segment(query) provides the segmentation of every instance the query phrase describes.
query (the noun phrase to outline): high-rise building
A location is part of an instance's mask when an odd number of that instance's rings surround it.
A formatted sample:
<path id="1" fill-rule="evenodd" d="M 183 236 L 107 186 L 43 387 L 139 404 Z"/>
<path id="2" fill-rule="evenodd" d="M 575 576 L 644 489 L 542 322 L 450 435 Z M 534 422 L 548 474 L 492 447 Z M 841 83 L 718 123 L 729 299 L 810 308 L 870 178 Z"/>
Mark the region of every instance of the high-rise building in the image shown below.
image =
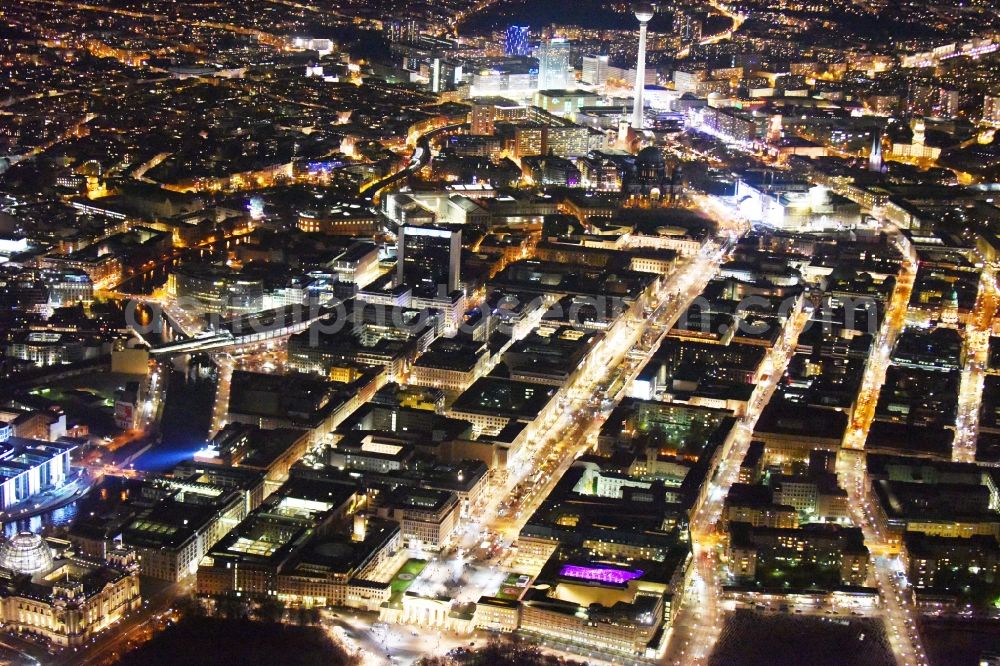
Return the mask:
<path id="1" fill-rule="evenodd" d="M 653 18 L 655 11 L 653 5 L 647 2 L 639 2 L 634 7 L 634 13 L 640 24 L 636 72 L 632 127 L 637 131 L 643 129 L 643 95 L 645 84 L 646 42 L 648 22 Z"/>
<path id="2" fill-rule="evenodd" d="M 461 230 L 437 225 L 403 225 L 399 227 L 397 239 L 397 285 L 446 287 L 448 293 L 458 290 L 460 281 Z"/>
<path id="3" fill-rule="evenodd" d="M 538 89 L 539 78 L 538 69 L 530 66 L 525 62 L 512 65 L 508 63 L 503 66 L 494 67 L 476 72 L 472 75 L 470 96 L 494 96 L 498 95 L 516 98 L 528 97 Z"/>
<path id="4" fill-rule="evenodd" d="M 500 121 L 507 121 L 522 120 L 526 118 L 528 113 L 528 108 L 503 97 L 482 97 L 472 99 L 471 125 L 470 134 L 479 136 L 492 135 L 495 130 L 495 122 Z"/>
<path id="5" fill-rule="evenodd" d="M 399 19 L 388 21 L 383 24 L 383 30 L 386 38 L 393 43 L 411 43 L 416 41 L 420 33 L 418 24 L 415 19 L 410 18 L 406 19 Z"/>
<path id="6" fill-rule="evenodd" d="M 958 113 L 960 100 L 959 90 L 941 85 L 934 80 L 911 82 L 909 87 L 906 104 L 907 111 L 912 114 L 948 118 L 954 117 Z"/>
<path id="7" fill-rule="evenodd" d="M 515 148 L 514 153 L 516 158 L 520 159 L 526 156 L 535 156 L 545 154 L 546 126 L 536 123 L 526 123 L 515 128 Z"/>
<path id="8" fill-rule="evenodd" d="M 953 118 L 958 115 L 960 103 L 960 94 L 958 90 L 950 87 L 942 87 L 939 91 L 939 98 L 937 108 L 937 115 L 943 118 Z"/>
<path id="9" fill-rule="evenodd" d="M 982 121 L 989 124 L 1000 125 L 1000 96 L 992 96 L 988 95 L 984 97 L 982 117 Z"/>
<path id="10" fill-rule="evenodd" d="M 455 89 L 462 76 L 462 65 L 455 62 L 438 58 L 433 58 L 431 65 L 431 91 L 437 93 Z"/>
<path id="11" fill-rule="evenodd" d="M 494 134 L 495 108 L 494 104 L 487 102 L 479 102 L 474 100 L 471 115 L 471 123 L 470 134 L 477 136 L 487 136 Z"/>
<path id="12" fill-rule="evenodd" d="M 606 55 L 588 55 L 583 57 L 581 78 L 583 82 L 594 86 L 601 87 L 606 85 L 608 77 L 609 65 L 609 57 Z"/>
<path id="13" fill-rule="evenodd" d="M 512 25 L 506 30 L 505 37 L 505 54 L 508 56 L 528 56 L 530 53 L 529 39 L 530 35 L 530 30 L 529 26 L 522 26 Z"/>
<path id="14" fill-rule="evenodd" d="M 700 41 L 702 37 L 703 25 L 707 13 L 688 9 L 677 9 L 674 14 L 673 27 L 674 33 L 680 37 L 682 43 L 686 45 L 694 44 Z"/>
<path id="15" fill-rule="evenodd" d="M 905 106 L 907 113 L 917 115 L 931 115 L 934 103 L 935 89 L 930 81 L 918 82 L 909 81 Z"/>
<path id="16" fill-rule="evenodd" d="M 539 53 L 539 89 L 565 89 L 568 84 L 568 74 L 570 59 L 570 44 L 565 38 L 552 38 L 542 43 Z"/>

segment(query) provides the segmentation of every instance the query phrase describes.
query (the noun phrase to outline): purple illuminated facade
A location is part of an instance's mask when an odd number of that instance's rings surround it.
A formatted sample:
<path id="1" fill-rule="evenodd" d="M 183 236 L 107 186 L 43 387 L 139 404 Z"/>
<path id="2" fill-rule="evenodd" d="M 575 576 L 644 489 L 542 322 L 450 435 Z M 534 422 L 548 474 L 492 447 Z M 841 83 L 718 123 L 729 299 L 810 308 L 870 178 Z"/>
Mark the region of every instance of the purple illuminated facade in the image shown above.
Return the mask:
<path id="1" fill-rule="evenodd" d="M 560 571 L 560 576 L 617 585 L 623 585 L 632 580 L 641 577 L 644 572 L 638 569 L 632 570 L 624 570 L 605 567 L 570 565 L 564 565 Z"/>

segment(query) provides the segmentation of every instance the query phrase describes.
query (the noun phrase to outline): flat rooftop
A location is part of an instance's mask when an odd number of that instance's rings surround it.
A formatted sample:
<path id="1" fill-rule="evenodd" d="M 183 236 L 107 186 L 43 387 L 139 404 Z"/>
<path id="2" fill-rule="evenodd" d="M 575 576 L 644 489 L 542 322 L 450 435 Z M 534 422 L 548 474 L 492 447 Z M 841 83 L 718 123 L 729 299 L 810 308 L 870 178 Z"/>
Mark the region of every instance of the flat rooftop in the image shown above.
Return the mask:
<path id="1" fill-rule="evenodd" d="M 554 397 L 557 389 L 552 386 L 517 381 L 491 376 L 478 379 L 451 405 L 451 411 L 460 412 L 490 414 L 528 420 L 534 420 Z"/>

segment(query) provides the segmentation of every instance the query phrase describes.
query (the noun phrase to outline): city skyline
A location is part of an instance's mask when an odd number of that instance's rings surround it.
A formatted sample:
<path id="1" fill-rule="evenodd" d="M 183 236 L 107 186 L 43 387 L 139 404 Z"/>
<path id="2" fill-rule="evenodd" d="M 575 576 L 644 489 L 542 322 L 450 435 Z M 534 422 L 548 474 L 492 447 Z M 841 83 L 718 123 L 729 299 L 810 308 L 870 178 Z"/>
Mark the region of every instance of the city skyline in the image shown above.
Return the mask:
<path id="1" fill-rule="evenodd" d="M 0 11 L 0 613 L 0 662 L 57 666 L 244 663 L 451 666 L 510 664 L 945 666 L 1000 664 L 1000 138 L 1000 17 L 993 2 L 899 0 L 632 2 L 604 0 L 449 0 L 443 3 L 150 0 L 7 0 Z"/>

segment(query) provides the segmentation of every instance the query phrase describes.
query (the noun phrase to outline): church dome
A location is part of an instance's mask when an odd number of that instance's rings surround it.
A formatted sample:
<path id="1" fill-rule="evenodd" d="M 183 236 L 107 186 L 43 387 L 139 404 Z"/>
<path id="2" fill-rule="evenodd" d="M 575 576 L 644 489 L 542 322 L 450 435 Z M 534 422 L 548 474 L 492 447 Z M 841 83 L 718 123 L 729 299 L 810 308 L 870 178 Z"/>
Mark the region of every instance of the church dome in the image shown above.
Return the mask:
<path id="1" fill-rule="evenodd" d="M 657 148 L 653 146 L 647 146 L 638 152 L 635 163 L 637 168 L 648 167 L 661 167 L 665 166 L 664 159 L 661 151 Z"/>
<path id="2" fill-rule="evenodd" d="M 649 146 L 640 150 L 635 159 L 635 177 L 636 181 L 634 189 L 645 195 L 653 194 L 655 190 L 659 190 L 663 185 L 667 175 L 667 169 L 661 150 L 653 146 Z"/>
<path id="3" fill-rule="evenodd" d="M 23 574 L 32 574 L 50 568 L 53 562 L 53 555 L 48 545 L 41 536 L 30 532 L 20 532 L 0 545 L 0 567 Z"/>

